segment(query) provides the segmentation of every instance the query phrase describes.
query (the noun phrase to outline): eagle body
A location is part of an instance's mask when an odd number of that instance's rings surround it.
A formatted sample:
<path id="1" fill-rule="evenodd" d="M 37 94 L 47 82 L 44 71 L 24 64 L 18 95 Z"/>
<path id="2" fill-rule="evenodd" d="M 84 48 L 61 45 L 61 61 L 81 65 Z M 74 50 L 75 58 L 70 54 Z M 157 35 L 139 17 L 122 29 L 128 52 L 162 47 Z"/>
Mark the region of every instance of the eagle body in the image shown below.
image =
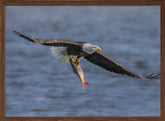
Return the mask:
<path id="1" fill-rule="evenodd" d="M 55 58 L 61 62 L 68 62 L 69 57 L 71 54 L 74 58 L 75 59 L 77 60 L 79 58 L 89 56 L 87 55 L 93 53 L 96 51 L 91 48 L 90 50 L 89 46 L 93 46 L 92 44 L 84 42 L 79 42 L 80 44 L 80 46 L 71 47 L 73 46 L 65 47 L 58 47 L 54 46 L 50 47 L 51 51 L 51 52 Z"/>
<path id="2" fill-rule="evenodd" d="M 83 51 L 83 47 L 85 43 L 86 42 L 79 42 L 80 46 L 72 47 L 72 46 L 67 48 L 67 51 L 68 55 L 72 55 L 81 57 L 87 55 L 87 53 Z"/>
<path id="3" fill-rule="evenodd" d="M 138 78 L 147 78 L 152 79 L 159 78 L 160 74 L 160 73 L 156 75 L 152 74 L 147 76 L 140 75 L 135 73 L 136 72 L 131 71 L 122 65 L 112 59 L 101 52 L 101 48 L 99 46 L 95 45 L 85 42 L 77 42 L 69 40 L 55 39 L 40 39 L 32 37 L 27 36 L 19 32 L 15 31 L 12 31 L 16 34 L 23 38 L 35 43 L 41 44 L 46 46 L 50 46 L 51 53 L 52 53 L 55 58 L 61 62 L 70 62 L 74 71 L 76 71 L 80 70 L 81 71 L 77 72 L 76 73 L 82 81 L 83 77 L 85 79 L 83 72 L 80 66 L 80 58 L 84 58 L 90 62 L 108 71 L 120 74 Z M 84 80 L 83 82 L 85 82 Z"/>

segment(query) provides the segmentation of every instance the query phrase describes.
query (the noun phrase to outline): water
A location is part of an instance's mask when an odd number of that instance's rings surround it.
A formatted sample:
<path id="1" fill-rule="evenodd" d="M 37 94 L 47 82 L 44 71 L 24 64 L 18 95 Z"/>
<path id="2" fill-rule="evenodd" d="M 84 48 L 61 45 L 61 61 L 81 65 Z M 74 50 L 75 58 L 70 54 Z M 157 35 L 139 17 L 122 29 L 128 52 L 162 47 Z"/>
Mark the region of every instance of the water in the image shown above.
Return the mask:
<path id="1" fill-rule="evenodd" d="M 102 52 L 119 62 L 131 70 L 139 74 L 147 74 L 160 71 L 160 6 L 6 6 L 6 25 L 5 29 L 6 39 L 6 93 L 5 110 L 6 116 L 160 116 L 160 79 L 155 79 L 151 80 L 147 79 L 137 79 L 108 72 L 103 69 L 92 64 L 84 59 L 81 60 L 81 64 L 86 78 L 90 85 L 82 89 L 80 80 L 73 72 L 69 63 L 61 63 L 53 58 L 48 47 L 32 43 L 25 40 L 12 33 L 13 29 L 30 36 L 48 39 L 54 38 L 59 39 L 68 39 L 76 41 L 86 41 L 98 45 L 102 48 Z"/>

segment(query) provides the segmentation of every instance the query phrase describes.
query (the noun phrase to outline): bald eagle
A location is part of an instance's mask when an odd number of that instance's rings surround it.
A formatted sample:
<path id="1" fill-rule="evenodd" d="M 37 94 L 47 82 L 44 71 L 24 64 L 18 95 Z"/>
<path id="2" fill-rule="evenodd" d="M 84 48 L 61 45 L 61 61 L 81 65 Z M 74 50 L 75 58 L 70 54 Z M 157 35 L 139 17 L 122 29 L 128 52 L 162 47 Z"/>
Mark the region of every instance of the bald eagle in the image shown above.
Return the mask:
<path id="1" fill-rule="evenodd" d="M 85 76 L 84 78 L 83 72 L 80 65 L 80 60 L 82 57 L 94 64 L 99 66 L 108 71 L 120 74 L 138 78 L 147 78 L 152 79 L 159 78 L 160 74 L 155 74 L 153 73 L 147 76 L 137 74 L 131 71 L 122 65 L 112 59 L 101 52 L 101 48 L 99 46 L 95 45 L 85 42 L 77 42 L 69 40 L 55 39 L 40 39 L 32 37 L 29 37 L 19 32 L 15 31 L 12 31 L 16 34 L 23 38 L 35 43 L 37 43 L 48 46 L 52 46 L 50 48 L 52 53 L 55 58 L 61 62 L 70 62 L 74 71 L 80 78 L 80 79 L 83 83 L 82 83 L 84 88 L 84 84 L 86 85 L 90 85 L 86 82 Z M 82 77 L 83 74 L 83 79 Z"/>

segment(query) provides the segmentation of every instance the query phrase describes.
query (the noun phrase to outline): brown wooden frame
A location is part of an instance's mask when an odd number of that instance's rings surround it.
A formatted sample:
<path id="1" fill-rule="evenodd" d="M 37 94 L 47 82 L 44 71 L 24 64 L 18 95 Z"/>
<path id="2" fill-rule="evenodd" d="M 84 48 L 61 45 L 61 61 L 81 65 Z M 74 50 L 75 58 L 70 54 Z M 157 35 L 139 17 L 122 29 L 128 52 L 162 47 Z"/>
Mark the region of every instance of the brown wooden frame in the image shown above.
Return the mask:
<path id="1" fill-rule="evenodd" d="M 0 121 L 111 121 L 120 121 L 118 120 L 125 121 L 165 121 L 165 0 L 0 0 Z M 160 26 L 161 30 L 161 80 L 161 101 L 161 109 L 160 118 L 159 116 L 141 117 L 142 116 L 134 117 L 130 116 L 124 117 L 99 117 L 101 116 L 96 117 L 90 116 L 92 117 L 73 117 L 75 116 L 69 117 L 19 117 L 13 117 L 5 116 L 5 5 L 160 5 L 161 11 L 161 22 Z"/>

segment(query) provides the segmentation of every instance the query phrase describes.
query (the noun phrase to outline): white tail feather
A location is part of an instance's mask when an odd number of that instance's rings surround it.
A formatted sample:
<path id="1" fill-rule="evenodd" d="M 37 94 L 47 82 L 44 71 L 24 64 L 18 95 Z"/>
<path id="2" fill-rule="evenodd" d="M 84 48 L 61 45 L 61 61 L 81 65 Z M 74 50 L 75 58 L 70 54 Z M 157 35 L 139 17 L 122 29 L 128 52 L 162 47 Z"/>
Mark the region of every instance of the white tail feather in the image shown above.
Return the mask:
<path id="1" fill-rule="evenodd" d="M 66 62 L 64 63 L 68 62 L 68 59 L 69 57 L 67 53 L 67 47 L 52 47 L 50 48 L 51 50 L 52 55 L 53 53 L 53 57 L 54 57 L 61 62 Z"/>

